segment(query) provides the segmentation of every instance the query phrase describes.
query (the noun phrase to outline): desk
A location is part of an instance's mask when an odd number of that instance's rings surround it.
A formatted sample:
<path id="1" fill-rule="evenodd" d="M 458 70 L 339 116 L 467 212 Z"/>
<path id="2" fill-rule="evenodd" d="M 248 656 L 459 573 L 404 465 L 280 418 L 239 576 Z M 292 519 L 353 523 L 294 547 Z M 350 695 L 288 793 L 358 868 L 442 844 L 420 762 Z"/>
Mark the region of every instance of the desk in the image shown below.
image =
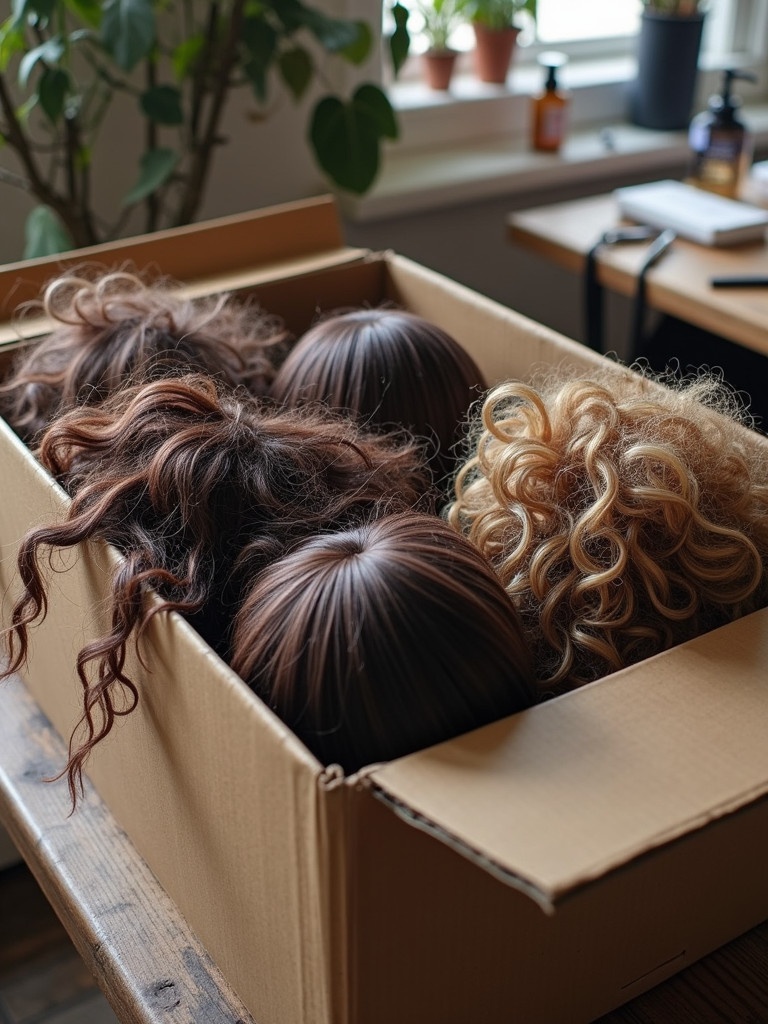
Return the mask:
<path id="1" fill-rule="evenodd" d="M 649 306 L 721 336 L 764 355 L 768 355 L 768 288 L 713 289 L 708 283 L 711 277 L 744 274 L 768 276 L 768 244 L 754 243 L 725 248 L 711 248 L 677 239 L 665 255 L 647 274 L 646 298 Z M 610 194 L 521 211 L 508 217 L 508 237 L 514 243 L 529 249 L 578 274 L 583 274 L 587 254 L 605 230 L 620 224 L 616 201 Z M 648 242 L 603 247 L 597 255 L 597 280 L 605 287 L 627 296 L 634 295 L 638 273 Z"/>
<path id="2" fill-rule="evenodd" d="M 65 746 L 18 678 L 3 683 L 0 722 L 0 820 L 5 825 L 123 1024 L 255 1024 L 251 1017 L 86 779 L 86 794 L 70 818 L 66 783 L 45 784 L 41 779 L 56 772 L 65 759 Z M 599 1024 L 760 1024 L 768 1020 L 768 927 L 765 923 L 619 1009 L 601 1018 Z"/>

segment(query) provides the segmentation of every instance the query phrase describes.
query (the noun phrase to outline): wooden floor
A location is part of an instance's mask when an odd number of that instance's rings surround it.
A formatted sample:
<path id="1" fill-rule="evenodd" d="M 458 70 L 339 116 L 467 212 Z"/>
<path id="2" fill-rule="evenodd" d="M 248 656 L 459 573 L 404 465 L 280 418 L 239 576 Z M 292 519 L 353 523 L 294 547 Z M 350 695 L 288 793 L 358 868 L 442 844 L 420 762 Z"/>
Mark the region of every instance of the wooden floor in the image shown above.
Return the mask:
<path id="1" fill-rule="evenodd" d="M 0 1024 L 118 1024 L 116 1018 L 26 866 L 20 865 L 0 870 Z"/>

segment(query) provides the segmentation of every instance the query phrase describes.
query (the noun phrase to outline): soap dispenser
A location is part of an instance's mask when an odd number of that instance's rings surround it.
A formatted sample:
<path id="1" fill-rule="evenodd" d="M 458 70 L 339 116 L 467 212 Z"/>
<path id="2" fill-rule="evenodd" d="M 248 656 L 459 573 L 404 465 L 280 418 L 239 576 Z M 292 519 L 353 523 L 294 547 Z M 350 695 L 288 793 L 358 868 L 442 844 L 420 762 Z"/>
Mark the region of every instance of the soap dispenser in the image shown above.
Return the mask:
<path id="1" fill-rule="evenodd" d="M 726 68 L 723 77 L 722 93 L 710 98 L 707 110 L 693 117 L 689 129 L 690 164 L 688 182 L 701 188 L 732 198 L 738 198 L 741 184 L 752 158 L 752 138 L 745 126 L 738 118 L 736 112 L 741 103 L 740 98 L 731 94 L 733 79 L 757 80 L 753 74 Z"/>
<path id="2" fill-rule="evenodd" d="M 568 110 L 570 103 L 570 96 L 559 87 L 557 80 L 557 70 L 567 62 L 566 54 L 554 51 L 548 51 L 539 55 L 538 62 L 545 68 L 547 73 L 543 92 L 533 97 L 531 103 L 531 144 L 535 150 L 554 152 L 560 149 L 566 135 Z"/>

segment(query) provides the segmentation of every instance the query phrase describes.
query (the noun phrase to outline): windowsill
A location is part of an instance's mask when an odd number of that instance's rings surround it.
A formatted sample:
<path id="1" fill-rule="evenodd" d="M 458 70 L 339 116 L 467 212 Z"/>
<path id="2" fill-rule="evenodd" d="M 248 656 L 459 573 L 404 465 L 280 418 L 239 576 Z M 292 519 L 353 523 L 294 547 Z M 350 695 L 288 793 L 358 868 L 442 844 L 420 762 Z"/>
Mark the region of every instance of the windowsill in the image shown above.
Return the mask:
<path id="1" fill-rule="evenodd" d="M 606 181 L 615 178 L 666 176 L 684 165 L 688 154 L 687 132 L 661 132 L 641 128 L 625 122 L 627 88 L 634 72 L 634 63 L 629 57 L 569 64 L 563 71 L 563 86 L 571 91 L 571 131 L 559 154 L 532 152 L 528 142 L 529 97 L 541 85 L 541 69 L 531 65 L 513 68 L 511 87 L 483 85 L 471 75 L 459 75 L 449 93 L 434 93 L 418 81 L 396 86 L 390 93 L 401 123 L 401 140 L 385 148 L 381 172 L 372 190 L 363 197 L 339 196 L 342 212 L 350 221 L 363 222 L 501 197 Z M 758 147 L 768 146 L 768 105 L 758 100 L 744 107 L 742 119 L 754 131 Z M 718 87 L 717 71 L 701 73 L 695 110 L 703 109 L 708 95 Z"/>

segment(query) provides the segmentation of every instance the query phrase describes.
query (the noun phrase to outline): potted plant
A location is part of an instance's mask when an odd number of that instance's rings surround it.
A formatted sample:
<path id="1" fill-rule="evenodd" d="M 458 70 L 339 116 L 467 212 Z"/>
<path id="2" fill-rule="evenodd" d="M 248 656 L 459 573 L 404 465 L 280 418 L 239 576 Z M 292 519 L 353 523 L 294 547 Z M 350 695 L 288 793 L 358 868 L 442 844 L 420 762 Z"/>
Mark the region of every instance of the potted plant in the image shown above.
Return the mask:
<path id="1" fill-rule="evenodd" d="M 662 130 L 684 129 L 688 126 L 692 110 L 698 69 L 698 61 L 705 13 L 703 0 L 644 0 L 637 49 L 637 77 L 630 90 L 630 119 L 640 126 Z"/>
<path id="2" fill-rule="evenodd" d="M 482 82 L 505 84 L 520 29 L 517 19 L 519 12 L 526 11 L 535 21 L 537 0 L 471 0 L 469 10 L 475 36 L 475 62 L 477 75 Z"/>
<path id="3" fill-rule="evenodd" d="M 450 44 L 452 34 L 458 25 L 466 19 L 464 14 L 468 0 L 417 0 L 415 10 L 422 20 L 422 32 L 427 41 L 428 47 L 423 56 L 427 84 L 433 89 L 446 91 L 449 87 L 458 53 Z"/>
<path id="4" fill-rule="evenodd" d="M 320 166 L 336 186 L 358 193 L 366 191 L 377 174 L 382 139 L 397 137 L 395 116 L 384 92 L 374 84 L 361 84 L 349 98 L 328 91 L 325 62 L 341 58 L 357 65 L 367 58 L 373 33 L 365 22 L 331 16 L 299 0 L 12 0 L 10 16 L 0 24 L 0 142 L 17 162 L 0 166 L 0 182 L 30 192 L 39 202 L 28 218 L 26 258 L 108 241 L 121 235 L 131 211 L 143 206 L 146 232 L 193 222 L 203 200 L 213 159 L 227 142 L 221 118 L 234 89 L 250 87 L 260 117 L 277 117 L 283 105 L 266 101 L 280 87 L 299 103 L 315 82 L 326 90 L 309 110 L 309 144 Z M 95 200 L 100 130 L 107 122 L 122 125 L 128 100 L 130 118 L 141 124 L 142 140 L 131 150 L 131 132 L 126 132 L 125 159 L 136 163 L 135 180 L 118 209 L 99 210 Z"/>

